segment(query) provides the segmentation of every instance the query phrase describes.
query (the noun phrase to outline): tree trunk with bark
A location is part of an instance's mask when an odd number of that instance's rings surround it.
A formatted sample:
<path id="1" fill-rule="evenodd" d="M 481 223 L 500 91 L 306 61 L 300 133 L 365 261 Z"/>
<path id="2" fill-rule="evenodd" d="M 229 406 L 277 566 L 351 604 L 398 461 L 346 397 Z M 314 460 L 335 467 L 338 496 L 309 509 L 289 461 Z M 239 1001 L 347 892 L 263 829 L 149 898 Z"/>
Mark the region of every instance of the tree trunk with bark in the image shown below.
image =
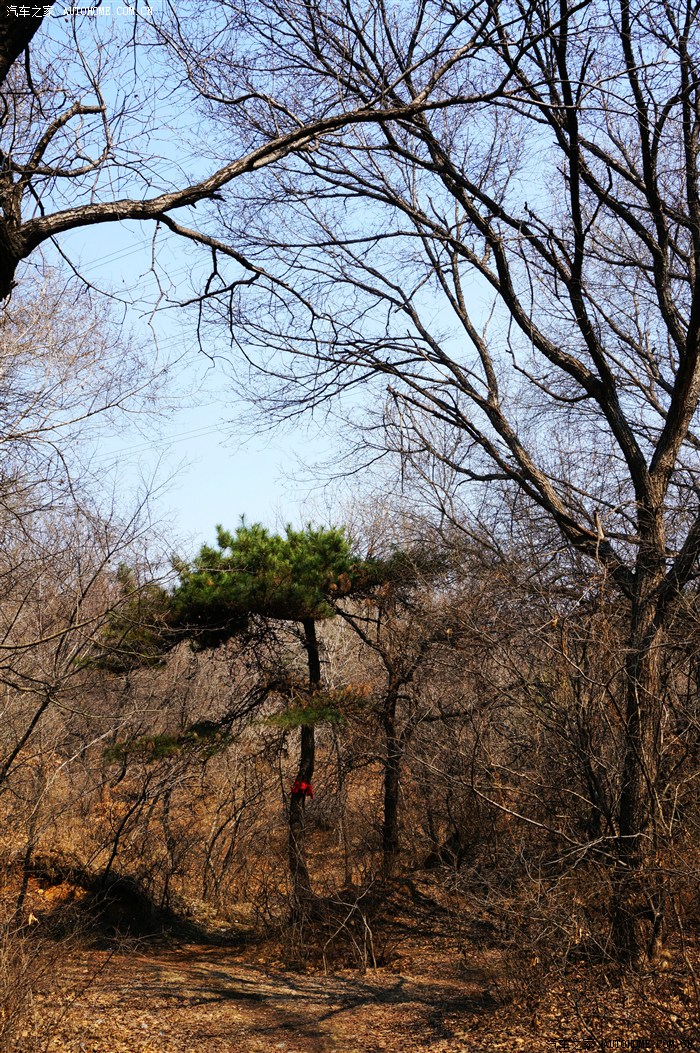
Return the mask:
<path id="1" fill-rule="evenodd" d="M 400 770 L 402 754 L 402 745 L 396 729 L 396 715 L 397 699 L 394 691 L 387 694 L 383 716 L 383 728 L 385 737 L 386 753 L 384 776 L 384 809 L 382 835 L 383 871 L 385 878 L 391 877 L 395 869 L 400 847 L 399 836 L 398 813 L 400 781 Z"/>
<path id="2" fill-rule="evenodd" d="M 663 879 L 656 864 L 659 845 L 660 822 L 659 805 L 661 757 L 661 732 L 663 720 L 661 657 L 663 612 L 660 608 L 658 596 L 663 580 L 663 567 L 657 562 L 657 568 L 650 572 L 638 571 L 638 590 L 632 604 L 629 647 L 626 663 L 626 687 L 625 734 L 618 818 L 618 839 L 614 875 L 613 940 L 618 960 L 637 966 L 653 958 L 659 949 L 662 932 L 664 892 Z"/>
<path id="3" fill-rule="evenodd" d="M 289 810 L 289 861 L 295 907 L 298 911 L 312 895 L 311 881 L 306 856 L 305 817 L 305 804 L 307 793 L 300 790 L 291 794 Z M 300 753 L 299 763 L 295 785 L 311 785 L 314 773 L 315 757 L 315 727 L 310 723 L 301 726 Z M 314 619 L 303 619 L 304 645 L 307 652 L 309 679 L 309 693 L 312 698 L 321 686 L 320 656 Z"/>

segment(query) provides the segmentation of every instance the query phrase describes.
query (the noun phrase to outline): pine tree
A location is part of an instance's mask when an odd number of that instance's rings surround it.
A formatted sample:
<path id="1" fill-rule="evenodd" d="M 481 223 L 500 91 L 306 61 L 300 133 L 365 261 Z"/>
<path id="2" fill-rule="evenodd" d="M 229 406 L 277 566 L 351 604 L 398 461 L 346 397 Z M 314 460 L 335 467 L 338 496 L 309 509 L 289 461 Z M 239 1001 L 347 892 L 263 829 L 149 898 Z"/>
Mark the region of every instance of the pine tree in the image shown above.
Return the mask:
<path id="1" fill-rule="evenodd" d="M 180 580 L 170 599 L 170 624 L 175 630 L 189 637 L 197 647 L 213 647 L 242 632 L 252 615 L 298 622 L 302 627 L 308 667 L 308 690 L 305 701 L 308 720 L 300 712 L 300 751 L 297 775 L 291 787 L 289 814 L 289 862 L 296 910 L 301 909 L 311 896 L 311 884 L 306 857 L 304 814 L 306 797 L 313 795 L 312 784 L 315 760 L 315 734 L 313 702 L 322 685 L 321 662 L 315 622 L 335 615 L 328 598 L 349 592 L 353 567 L 349 545 L 343 530 L 307 528 L 298 532 L 287 526 L 285 536 L 270 533 L 263 526 L 241 524 L 233 534 L 218 526 L 216 548 L 204 545 L 192 564 L 177 563 Z"/>

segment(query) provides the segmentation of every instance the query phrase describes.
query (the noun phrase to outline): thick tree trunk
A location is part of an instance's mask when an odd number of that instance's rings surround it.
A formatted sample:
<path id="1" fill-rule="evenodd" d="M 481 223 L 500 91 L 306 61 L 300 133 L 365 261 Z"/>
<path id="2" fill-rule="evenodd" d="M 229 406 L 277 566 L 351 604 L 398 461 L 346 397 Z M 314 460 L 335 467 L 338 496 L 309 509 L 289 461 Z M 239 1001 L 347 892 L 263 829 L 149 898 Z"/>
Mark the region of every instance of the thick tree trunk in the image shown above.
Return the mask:
<path id="1" fill-rule="evenodd" d="M 637 966 L 654 956 L 660 945 L 663 901 L 663 880 L 656 864 L 659 829 L 657 803 L 660 770 L 662 713 L 660 652 L 662 633 L 660 614 L 654 595 L 661 576 L 660 570 L 645 586 L 633 603 L 629 651 L 626 663 L 627 693 L 625 719 L 625 742 L 618 818 L 619 832 L 614 872 L 615 896 L 613 915 L 613 938 L 617 959 L 623 963 Z"/>
<path id="2" fill-rule="evenodd" d="M 306 857 L 305 828 L 305 802 L 307 794 L 303 792 L 292 792 L 290 800 L 289 815 L 289 861 L 293 895 L 297 911 L 312 896 L 311 882 Z M 306 619 L 302 622 L 304 630 L 304 643 L 308 658 L 309 680 L 309 689 L 311 696 L 319 689 L 321 682 L 320 657 L 314 619 Z M 311 784 L 314 772 L 315 758 L 315 730 L 312 723 L 301 727 L 300 756 L 296 784 Z"/>
<path id="3" fill-rule="evenodd" d="M 393 693 L 386 698 L 383 716 L 383 728 L 385 736 L 386 754 L 384 777 L 384 809 L 382 835 L 383 869 L 385 877 L 390 877 L 395 869 L 399 851 L 399 837 L 398 812 L 400 781 L 400 770 L 402 751 L 401 743 L 396 731 L 396 712 L 397 700 Z"/>

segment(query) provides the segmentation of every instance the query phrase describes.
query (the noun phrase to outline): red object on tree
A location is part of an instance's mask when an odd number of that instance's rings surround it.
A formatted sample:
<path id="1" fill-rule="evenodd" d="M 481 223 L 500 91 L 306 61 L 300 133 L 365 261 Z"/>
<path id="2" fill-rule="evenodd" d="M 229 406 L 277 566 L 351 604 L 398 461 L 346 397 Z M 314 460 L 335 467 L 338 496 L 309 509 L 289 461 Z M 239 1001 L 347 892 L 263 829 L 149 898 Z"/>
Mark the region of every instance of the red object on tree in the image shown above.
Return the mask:
<path id="1" fill-rule="evenodd" d="M 312 784 L 304 781 L 297 780 L 292 784 L 290 793 L 293 795 L 299 795 L 305 798 L 307 796 L 313 799 L 314 795 Z"/>

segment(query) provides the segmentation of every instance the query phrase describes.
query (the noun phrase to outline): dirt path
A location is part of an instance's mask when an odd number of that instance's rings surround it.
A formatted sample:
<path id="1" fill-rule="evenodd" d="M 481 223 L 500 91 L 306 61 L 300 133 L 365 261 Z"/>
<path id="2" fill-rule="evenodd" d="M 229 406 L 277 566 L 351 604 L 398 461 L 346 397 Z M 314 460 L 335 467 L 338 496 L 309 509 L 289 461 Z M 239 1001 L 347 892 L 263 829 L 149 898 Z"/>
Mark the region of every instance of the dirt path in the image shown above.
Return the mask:
<path id="1" fill-rule="evenodd" d="M 373 970 L 364 976 L 350 970 L 333 975 L 287 970 L 235 949 L 203 945 L 158 947 L 144 944 L 135 949 L 124 946 L 108 951 L 82 951 L 62 964 L 58 993 L 36 999 L 36 1016 L 43 1032 L 41 1044 L 20 1046 L 21 1051 L 37 1048 L 46 1053 L 413 1053 L 541 1053 L 619 1048 L 700 1050 L 700 1035 L 696 989 L 680 976 L 649 976 L 644 984 L 590 984 L 591 972 L 560 977 L 545 985 L 536 999 L 525 993 L 524 977 L 506 976 L 510 996 L 503 999 L 503 963 L 481 951 L 471 972 L 456 954 L 406 956 L 390 968 Z"/>
<path id="2" fill-rule="evenodd" d="M 52 996 L 51 1015 L 63 1006 L 63 1018 L 52 1023 L 48 1053 L 234 1053 L 261 1053 L 273 1050 L 282 1053 L 402 1053 L 413 1049 L 442 1053 L 476 1048 L 469 1024 L 487 1012 L 492 1003 L 483 981 L 378 970 L 362 978 L 355 972 L 338 976 L 308 975 L 292 971 L 258 968 L 233 950 L 198 946 L 144 951 L 86 952 L 70 964 L 67 985 L 60 996 Z"/>

